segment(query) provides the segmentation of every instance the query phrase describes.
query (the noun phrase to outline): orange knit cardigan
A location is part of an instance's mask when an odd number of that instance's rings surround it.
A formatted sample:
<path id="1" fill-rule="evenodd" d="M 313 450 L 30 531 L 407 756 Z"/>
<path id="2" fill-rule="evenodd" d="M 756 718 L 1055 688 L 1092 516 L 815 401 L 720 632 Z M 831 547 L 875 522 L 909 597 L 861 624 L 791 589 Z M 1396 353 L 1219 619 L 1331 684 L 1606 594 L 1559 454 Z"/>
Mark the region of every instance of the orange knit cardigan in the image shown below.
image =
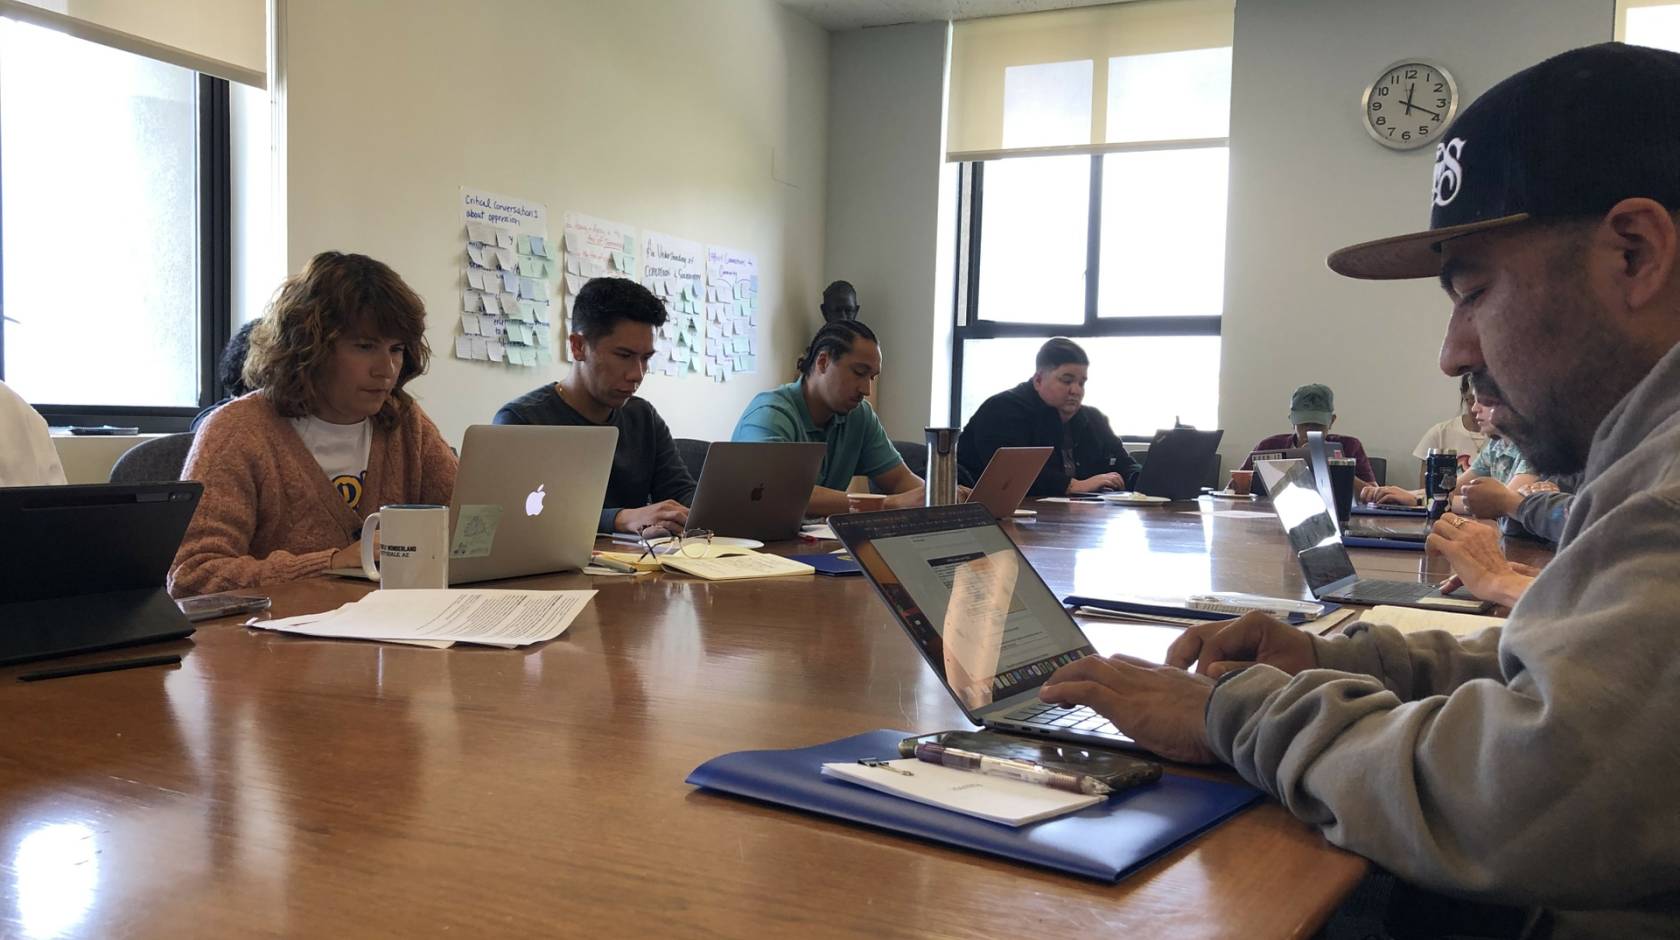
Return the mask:
<path id="1" fill-rule="evenodd" d="M 414 402 L 401 410 L 397 424 L 389 429 L 375 427 L 359 508 L 351 511 L 287 419 L 280 416 L 261 392 L 252 392 L 217 409 L 199 429 L 186 461 L 181 478 L 202 482 L 205 491 L 169 572 L 169 592 L 179 597 L 300 579 L 326 571 L 335 552 L 357 541 L 366 514 L 390 503 L 449 503 L 456 477 L 457 459 L 433 423 Z"/>

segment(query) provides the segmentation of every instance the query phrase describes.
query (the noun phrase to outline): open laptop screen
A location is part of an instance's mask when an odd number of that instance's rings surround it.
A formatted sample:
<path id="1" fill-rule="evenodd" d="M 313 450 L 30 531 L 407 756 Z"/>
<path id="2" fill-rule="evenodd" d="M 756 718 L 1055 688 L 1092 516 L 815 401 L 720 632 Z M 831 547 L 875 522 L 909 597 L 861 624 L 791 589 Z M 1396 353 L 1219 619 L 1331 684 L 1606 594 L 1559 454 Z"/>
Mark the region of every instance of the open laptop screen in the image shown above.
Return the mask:
<path id="1" fill-rule="evenodd" d="M 1095 652 L 1063 607 L 983 506 L 968 504 L 932 509 L 834 518 L 833 525 L 934 669 L 961 703 L 972 711 L 1041 685 L 1058 667 Z"/>
<path id="2" fill-rule="evenodd" d="M 1255 466 L 1270 493 L 1273 507 L 1301 564 L 1303 575 L 1314 592 L 1357 573 L 1341 540 L 1333 518 L 1304 460 L 1267 460 L 1257 462 Z"/>

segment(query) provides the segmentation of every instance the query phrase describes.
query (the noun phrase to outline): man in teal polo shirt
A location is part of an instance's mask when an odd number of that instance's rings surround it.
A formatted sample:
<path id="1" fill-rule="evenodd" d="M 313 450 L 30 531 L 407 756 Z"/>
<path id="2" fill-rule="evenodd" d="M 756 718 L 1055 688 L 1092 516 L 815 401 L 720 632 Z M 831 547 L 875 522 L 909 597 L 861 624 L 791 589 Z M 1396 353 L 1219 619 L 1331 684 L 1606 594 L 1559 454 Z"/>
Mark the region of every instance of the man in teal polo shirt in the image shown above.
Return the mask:
<path id="1" fill-rule="evenodd" d="M 881 373 L 881 355 L 877 339 L 868 327 L 854 319 L 829 322 L 817 333 L 798 365 L 802 378 L 756 396 L 747 407 L 731 437 L 736 442 L 820 442 L 826 445 L 825 457 L 806 513 L 819 517 L 849 511 L 845 490 L 853 476 L 866 475 L 888 495 L 884 508 L 910 508 L 924 504 L 924 481 L 905 465 L 866 398 L 875 377 Z"/>

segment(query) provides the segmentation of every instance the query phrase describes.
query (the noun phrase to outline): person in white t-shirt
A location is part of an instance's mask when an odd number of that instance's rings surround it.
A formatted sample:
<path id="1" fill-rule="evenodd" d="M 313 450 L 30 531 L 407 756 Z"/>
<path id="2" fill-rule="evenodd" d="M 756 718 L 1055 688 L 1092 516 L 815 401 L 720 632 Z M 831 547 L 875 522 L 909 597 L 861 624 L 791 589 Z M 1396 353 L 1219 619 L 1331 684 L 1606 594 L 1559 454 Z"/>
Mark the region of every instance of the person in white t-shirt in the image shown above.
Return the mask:
<path id="1" fill-rule="evenodd" d="M 1420 484 L 1424 478 L 1422 462 L 1426 460 L 1429 450 L 1457 450 L 1460 473 L 1467 472 L 1474 460 L 1489 441 L 1489 436 L 1481 425 L 1483 421 L 1478 417 L 1474 391 L 1470 388 L 1469 375 L 1463 375 L 1460 384 L 1460 410 L 1459 414 L 1430 428 L 1423 436 L 1413 453 L 1420 462 Z"/>
<path id="2" fill-rule="evenodd" d="M 65 484 L 66 478 L 57 451 L 51 440 L 46 421 L 20 396 L 0 381 L 0 486 L 28 486 Z"/>
<path id="3" fill-rule="evenodd" d="M 1458 415 L 1434 425 L 1422 436 L 1413 454 L 1419 461 L 1419 489 L 1411 490 L 1395 485 L 1386 485 L 1368 490 L 1361 497 L 1374 502 L 1402 505 L 1421 504 L 1425 482 L 1425 462 L 1430 450 L 1457 450 L 1459 474 L 1466 473 L 1490 439 L 1486 429 L 1487 415 L 1485 409 L 1478 408 L 1468 374 L 1460 380 L 1460 410 Z"/>

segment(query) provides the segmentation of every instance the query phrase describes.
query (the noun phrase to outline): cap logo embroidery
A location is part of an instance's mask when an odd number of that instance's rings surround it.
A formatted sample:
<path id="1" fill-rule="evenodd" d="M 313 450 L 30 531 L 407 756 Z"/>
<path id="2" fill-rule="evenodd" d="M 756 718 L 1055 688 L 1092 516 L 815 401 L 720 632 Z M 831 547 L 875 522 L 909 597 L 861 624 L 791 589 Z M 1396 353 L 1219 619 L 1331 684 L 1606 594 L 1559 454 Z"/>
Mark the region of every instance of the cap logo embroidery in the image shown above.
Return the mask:
<path id="1" fill-rule="evenodd" d="M 1456 197 L 1461 189 L 1462 179 L 1462 170 L 1459 160 L 1466 141 L 1460 138 L 1454 138 L 1449 142 L 1437 145 L 1436 161 L 1433 174 L 1433 202 L 1435 206 L 1444 207 L 1450 204 Z"/>

